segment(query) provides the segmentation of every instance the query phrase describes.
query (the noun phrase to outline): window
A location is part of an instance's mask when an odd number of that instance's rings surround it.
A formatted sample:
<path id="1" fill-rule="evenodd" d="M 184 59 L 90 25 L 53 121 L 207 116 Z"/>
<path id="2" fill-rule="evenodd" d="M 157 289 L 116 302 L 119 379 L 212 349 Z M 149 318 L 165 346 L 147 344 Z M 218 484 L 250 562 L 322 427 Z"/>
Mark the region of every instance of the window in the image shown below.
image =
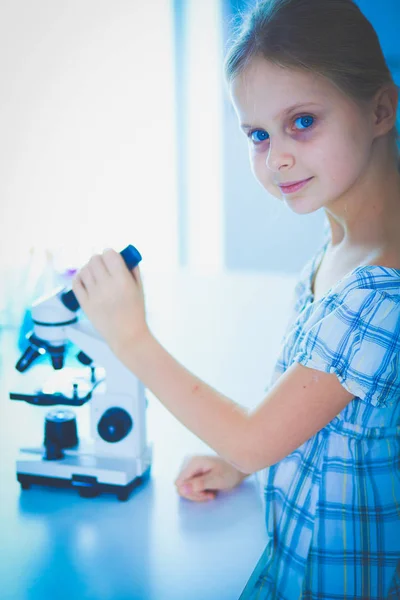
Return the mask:
<path id="1" fill-rule="evenodd" d="M 170 0 L 135 2 L 120 0 L 71 0 L 60 2 L 3 0 L 0 9 L 0 35 L 2 42 L 0 112 L 2 135 L 2 176 L 0 180 L 0 268 L 16 268 L 28 260 L 30 247 L 52 250 L 58 263 L 79 267 L 93 251 L 99 251 L 108 246 L 122 248 L 130 242 L 139 248 L 149 269 L 161 260 L 172 267 L 177 264 L 177 240 L 174 48 L 173 43 L 173 12 Z"/>

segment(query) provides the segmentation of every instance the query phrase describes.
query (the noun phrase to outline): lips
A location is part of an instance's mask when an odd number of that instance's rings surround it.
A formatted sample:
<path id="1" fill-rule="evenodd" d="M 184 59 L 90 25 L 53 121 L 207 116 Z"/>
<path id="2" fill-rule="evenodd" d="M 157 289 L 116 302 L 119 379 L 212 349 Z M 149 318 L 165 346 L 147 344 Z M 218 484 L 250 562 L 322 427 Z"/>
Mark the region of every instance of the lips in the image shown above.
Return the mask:
<path id="1" fill-rule="evenodd" d="M 279 184 L 281 191 L 285 193 L 289 193 L 297 191 L 306 185 L 313 177 L 304 180 L 300 180 L 295 182 L 288 182 L 284 184 Z"/>
<path id="2" fill-rule="evenodd" d="M 303 183 L 311 179 L 311 176 L 310 178 L 296 181 L 287 182 L 279 184 L 278 183 L 279 187 L 288 187 L 293 186 L 298 184 Z"/>

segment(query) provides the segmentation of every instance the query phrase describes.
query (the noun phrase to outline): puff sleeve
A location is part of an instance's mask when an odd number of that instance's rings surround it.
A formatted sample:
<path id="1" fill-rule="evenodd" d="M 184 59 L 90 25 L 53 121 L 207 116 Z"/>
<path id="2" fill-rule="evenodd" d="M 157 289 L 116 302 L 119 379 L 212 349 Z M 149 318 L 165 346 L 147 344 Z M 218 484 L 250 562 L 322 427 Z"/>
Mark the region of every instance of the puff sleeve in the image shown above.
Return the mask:
<path id="1" fill-rule="evenodd" d="M 363 289 L 357 288 L 349 291 L 343 296 L 335 295 L 327 302 L 322 302 L 305 325 L 292 361 L 329 373 L 335 373 L 343 386 L 351 393 L 363 401 L 382 408 L 391 405 L 400 400 L 400 296 L 391 295 L 379 290 Z"/>

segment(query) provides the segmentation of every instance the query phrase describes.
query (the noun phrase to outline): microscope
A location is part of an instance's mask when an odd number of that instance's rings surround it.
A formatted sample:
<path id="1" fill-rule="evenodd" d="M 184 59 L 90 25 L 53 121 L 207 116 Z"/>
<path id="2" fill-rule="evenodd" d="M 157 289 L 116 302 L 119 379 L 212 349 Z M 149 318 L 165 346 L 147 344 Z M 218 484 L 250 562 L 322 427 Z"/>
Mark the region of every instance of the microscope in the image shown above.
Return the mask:
<path id="1" fill-rule="evenodd" d="M 63 406 L 51 410 L 46 414 L 42 447 L 21 448 L 16 464 L 17 477 L 22 489 L 29 489 L 32 484 L 65 488 L 75 488 L 81 497 L 93 497 L 103 492 L 116 494 L 119 500 L 126 501 L 133 490 L 150 476 L 152 456 L 152 446 L 146 442 L 146 408 L 147 404 L 144 385 L 117 359 L 103 339 L 89 322 L 78 318 L 79 304 L 73 290 L 62 287 L 35 301 L 31 309 L 33 331 L 27 336 L 28 346 L 15 366 L 19 373 L 25 373 L 37 358 L 45 354 L 49 356 L 54 370 L 59 371 L 63 369 L 68 345 L 75 345 L 79 351 L 76 357 L 89 377 L 74 380 L 62 391 L 44 387 L 31 393 L 10 392 L 10 400 L 24 401 L 35 406 Z M 79 407 L 90 401 L 90 439 L 79 439 L 76 416 L 71 407 Z M 121 253 L 128 268 L 133 269 L 142 258 L 135 246 L 129 245 Z"/>

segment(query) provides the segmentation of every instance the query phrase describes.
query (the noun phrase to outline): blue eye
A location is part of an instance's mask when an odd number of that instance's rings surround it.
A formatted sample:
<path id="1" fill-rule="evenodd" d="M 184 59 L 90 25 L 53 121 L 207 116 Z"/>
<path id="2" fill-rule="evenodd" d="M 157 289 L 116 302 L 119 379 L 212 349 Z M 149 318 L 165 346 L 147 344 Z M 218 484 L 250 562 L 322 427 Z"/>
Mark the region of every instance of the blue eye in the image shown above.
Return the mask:
<path id="1" fill-rule="evenodd" d="M 299 117 L 294 120 L 294 123 L 299 131 L 303 131 L 310 128 L 314 125 L 315 118 L 310 115 L 304 115 Z M 269 139 L 269 134 L 265 130 L 259 129 L 254 129 L 248 133 L 248 136 L 252 142 L 256 145 L 258 145 L 265 141 Z M 300 122 L 299 126 L 296 122 Z"/>
<path id="2" fill-rule="evenodd" d="M 307 116 L 303 116 L 296 119 L 295 120 L 294 122 L 300 121 L 301 122 L 301 126 L 305 128 L 305 129 L 308 128 L 313 125 L 314 121 L 314 119 L 312 116 L 308 115 Z"/>
<path id="3" fill-rule="evenodd" d="M 249 135 L 251 140 L 256 143 L 259 143 L 264 141 L 268 139 L 269 135 L 268 133 L 262 130 L 252 130 Z"/>

